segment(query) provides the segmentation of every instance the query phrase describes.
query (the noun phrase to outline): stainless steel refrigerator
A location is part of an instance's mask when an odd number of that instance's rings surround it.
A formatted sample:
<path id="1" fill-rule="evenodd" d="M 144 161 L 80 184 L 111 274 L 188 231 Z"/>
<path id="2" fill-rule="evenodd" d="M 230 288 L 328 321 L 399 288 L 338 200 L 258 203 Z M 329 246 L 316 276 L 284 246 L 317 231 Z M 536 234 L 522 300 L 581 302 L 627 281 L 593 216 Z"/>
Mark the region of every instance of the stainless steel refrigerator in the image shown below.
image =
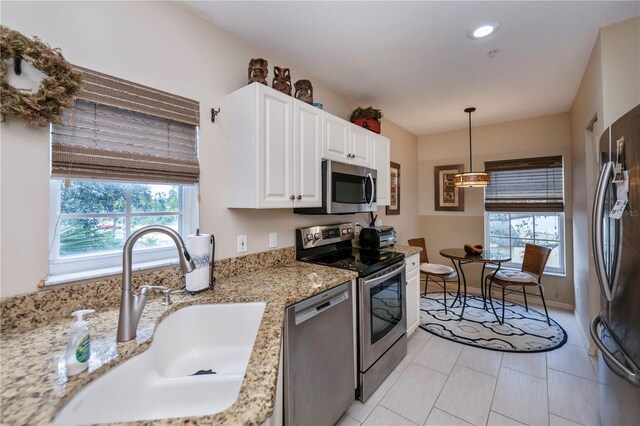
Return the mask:
<path id="1" fill-rule="evenodd" d="M 601 312 L 591 322 L 591 335 L 599 350 L 599 397 L 600 418 L 602 425 L 640 425 L 640 104 L 607 128 L 600 139 L 600 174 L 597 186 L 593 212 L 593 228 L 592 232 L 596 273 L 601 290 Z"/>

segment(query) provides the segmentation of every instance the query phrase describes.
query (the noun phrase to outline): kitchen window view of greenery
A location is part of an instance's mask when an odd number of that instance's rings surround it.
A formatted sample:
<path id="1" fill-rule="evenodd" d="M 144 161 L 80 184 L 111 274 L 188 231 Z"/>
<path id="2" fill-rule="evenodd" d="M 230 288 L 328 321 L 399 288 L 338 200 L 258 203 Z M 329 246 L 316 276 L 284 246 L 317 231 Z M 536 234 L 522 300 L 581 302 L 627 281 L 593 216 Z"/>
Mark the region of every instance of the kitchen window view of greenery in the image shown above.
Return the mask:
<path id="1" fill-rule="evenodd" d="M 124 243 L 133 232 L 148 225 L 163 225 L 171 228 L 182 234 L 188 228 L 185 207 L 190 201 L 193 185 L 176 185 L 129 183 L 93 180 L 70 180 L 68 187 L 62 179 L 52 179 L 52 211 L 55 215 L 51 221 L 53 240 L 50 255 L 51 265 L 67 263 L 67 267 L 59 268 L 58 273 L 67 273 L 89 268 L 113 266 L 119 264 Z M 143 261 L 153 261 L 175 257 L 175 248 L 170 238 L 162 234 L 154 233 L 143 236 L 136 244 L 133 253 L 145 255 Z M 112 258 L 110 262 L 99 262 L 101 258 Z M 68 267 L 69 263 L 76 263 L 76 267 Z"/>
<path id="2" fill-rule="evenodd" d="M 59 181 L 61 194 L 59 230 L 59 257 L 97 254 L 122 250 L 125 241 L 132 232 L 147 225 L 165 225 L 179 232 L 180 199 L 180 187 L 164 185 L 125 184 L 114 182 L 86 181 L 73 181 L 66 189 L 63 181 Z M 142 247 L 149 248 L 166 246 L 170 244 L 169 238 L 161 234 L 145 235 L 139 243 Z"/>

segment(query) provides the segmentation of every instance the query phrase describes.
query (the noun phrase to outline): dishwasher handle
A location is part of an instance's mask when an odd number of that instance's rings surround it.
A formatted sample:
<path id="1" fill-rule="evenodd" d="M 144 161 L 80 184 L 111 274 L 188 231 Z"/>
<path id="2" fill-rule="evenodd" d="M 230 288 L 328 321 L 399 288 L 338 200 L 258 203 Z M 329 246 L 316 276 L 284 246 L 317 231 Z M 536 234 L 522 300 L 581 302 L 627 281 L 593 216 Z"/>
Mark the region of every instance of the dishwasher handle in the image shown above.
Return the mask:
<path id="1" fill-rule="evenodd" d="M 299 325 L 335 307 L 341 303 L 349 300 L 348 285 L 341 285 L 336 291 L 326 295 L 324 293 L 308 300 L 304 307 L 300 308 L 296 307 L 295 314 L 295 325 Z"/>

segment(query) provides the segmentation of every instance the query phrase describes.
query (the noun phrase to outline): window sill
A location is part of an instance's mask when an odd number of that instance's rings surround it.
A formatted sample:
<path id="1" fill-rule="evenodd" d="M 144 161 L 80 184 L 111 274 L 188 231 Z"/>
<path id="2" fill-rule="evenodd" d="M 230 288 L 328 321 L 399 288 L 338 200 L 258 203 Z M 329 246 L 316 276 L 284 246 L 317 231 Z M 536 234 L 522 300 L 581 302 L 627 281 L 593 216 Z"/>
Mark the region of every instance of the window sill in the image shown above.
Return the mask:
<path id="1" fill-rule="evenodd" d="M 112 267 L 72 273 L 54 275 L 50 275 L 45 282 L 45 286 L 51 286 L 76 282 L 81 282 L 94 281 L 97 279 L 105 279 L 120 276 L 122 272 L 122 266 Z M 132 272 L 145 271 L 170 267 L 179 265 L 179 258 L 165 259 L 134 264 L 132 268 Z"/>

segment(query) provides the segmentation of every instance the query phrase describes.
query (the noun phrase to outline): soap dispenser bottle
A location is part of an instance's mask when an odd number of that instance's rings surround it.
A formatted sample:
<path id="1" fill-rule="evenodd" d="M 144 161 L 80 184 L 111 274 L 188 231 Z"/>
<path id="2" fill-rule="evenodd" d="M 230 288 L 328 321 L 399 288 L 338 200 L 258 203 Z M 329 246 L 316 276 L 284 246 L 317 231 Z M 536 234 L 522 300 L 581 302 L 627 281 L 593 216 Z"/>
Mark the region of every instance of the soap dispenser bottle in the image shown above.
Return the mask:
<path id="1" fill-rule="evenodd" d="M 92 309 L 80 310 L 71 313 L 77 319 L 70 331 L 69 341 L 67 346 L 65 360 L 66 360 L 67 376 L 73 376 L 85 371 L 88 367 L 88 362 L 90 355 L 90 338 L 88 324 L 83 320 L 83 316 L 96 312 Z"/>

